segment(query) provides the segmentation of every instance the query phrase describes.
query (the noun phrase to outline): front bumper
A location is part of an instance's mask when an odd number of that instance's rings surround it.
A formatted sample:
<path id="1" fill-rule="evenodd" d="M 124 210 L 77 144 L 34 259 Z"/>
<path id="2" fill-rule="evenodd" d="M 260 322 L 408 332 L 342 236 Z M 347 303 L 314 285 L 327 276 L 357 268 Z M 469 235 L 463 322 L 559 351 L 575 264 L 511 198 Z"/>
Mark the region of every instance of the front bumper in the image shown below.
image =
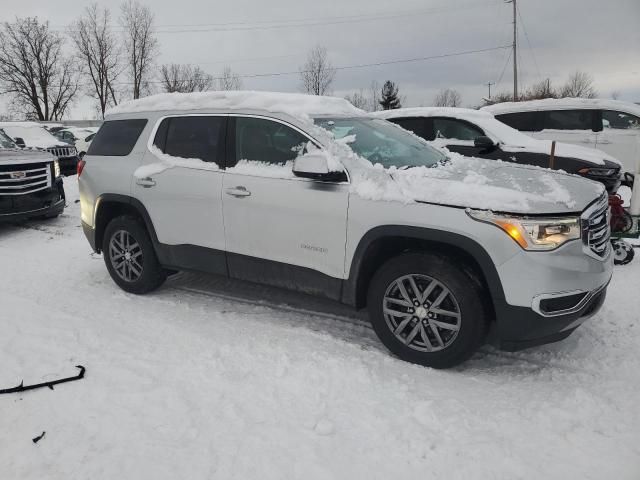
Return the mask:
<path id="1" fill-rule="evenodd" d="M 56 216 L 62 213 L 65 207 L 65 196 L 62 178 L 58 178 L 51 187 L 31 194 L 10 196 L 4 195 L 0 195 L 0 222 L 12 222 L 25 220 L 36 217 Z"/>
<path id="2" fill-rule="evenodd" d="M 573 310 L 569 313 L 550 316 L 542 315 L 531 308 L 511 306 L 505 303 L 496 307 L 496 313 L 499 320 L 496 324 L 493 333 L 493 343 L 499 348 L 506 351 L 516 351 L 561 340 L 567 337 L 583 323 L 598 312 L 604 303 L 607 291 L 607 284 L 589 293 L 587 301 L 577 309 Z"/>

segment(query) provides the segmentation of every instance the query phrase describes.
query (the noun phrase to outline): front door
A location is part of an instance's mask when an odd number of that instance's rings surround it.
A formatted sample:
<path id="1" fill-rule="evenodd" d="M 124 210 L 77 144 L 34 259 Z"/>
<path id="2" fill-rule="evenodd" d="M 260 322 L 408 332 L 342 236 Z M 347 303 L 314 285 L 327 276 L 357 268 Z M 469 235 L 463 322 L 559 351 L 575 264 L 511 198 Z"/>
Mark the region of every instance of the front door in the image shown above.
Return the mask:
<path id="1" fill-rule="evenodd" d="M 228 150 L 229 165 L 223 178 L 223 204 L 229 272 L 232 277 L 270 284 L 339 299 L 341 280 L 344 276 L 344 264 L 349 186 L 347 182 L 328 183 L 294 177 L 292 168 L 294 160 L 304 149 L 309 140 L 303 133 L 289 125 L 276 120 L 262 117 L 240 117 L 230 118 L 230 133 L 233 137 Z"/>
<path id="2" fill-rule="evenodd" d="M 163 263 L 218 273 L 227 273 L 224 252 L 225 244 L 222 205 L 223 165 L 226 128 L 226 116 L 202 116 L 178 116 L 166 118 L 160 123 L 154 138 L 154 144 L 145 155 L 143 165 L 134 173 L 135 179 L 133 184 L 134 196 L 142 201 L 152 220 L 159 243 Z"/>

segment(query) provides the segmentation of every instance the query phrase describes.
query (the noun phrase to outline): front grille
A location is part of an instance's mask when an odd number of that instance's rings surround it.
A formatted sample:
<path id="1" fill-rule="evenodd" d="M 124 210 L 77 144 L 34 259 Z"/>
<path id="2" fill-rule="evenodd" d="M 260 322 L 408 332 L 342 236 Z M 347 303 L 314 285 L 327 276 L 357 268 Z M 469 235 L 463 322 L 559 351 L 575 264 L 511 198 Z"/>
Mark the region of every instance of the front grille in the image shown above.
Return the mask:
<path id="1" fill-rule="evenodd" d="M 67 147 L 55 147 L 47 148 L 47 151 L 58 158 L 77 156 L 77 152 L 76 148 L 72 146 Z"/>
<path id="2" fill-rule="evenodd" d="M 608 256 L 610 249 L 610 210 L 607 196 L 603 194 L 603 197 L 585 211 L 582 216 L 582 236 L 585 252 L 591 256 L 597 258 L 602 259 Z"/>
<path id="3" fill-rule="evenodd" d="M 0 195 L 8 195 L 13 196 L 20 195 L 24 195 L 50 188 L 52 179 L 51 163 L 35 163 L 33 164 L 11 165 L 2 165 L 0 168 Z"/>

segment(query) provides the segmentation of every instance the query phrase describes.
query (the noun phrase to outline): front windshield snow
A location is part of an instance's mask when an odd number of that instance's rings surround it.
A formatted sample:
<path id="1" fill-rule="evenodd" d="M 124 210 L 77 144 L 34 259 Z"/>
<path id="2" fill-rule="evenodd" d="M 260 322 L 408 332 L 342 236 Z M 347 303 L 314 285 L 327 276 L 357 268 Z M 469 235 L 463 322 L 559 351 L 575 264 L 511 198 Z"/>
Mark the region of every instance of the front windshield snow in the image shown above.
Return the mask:
<path id="1" fill-rule="evenodd" d="M 412 134 L 384 120 L 368 118 L 317 118 L 314 123 L 331 132 L 337 140 L 343 139 L 350 148 L 357 154 L 367 159 L 374 164 L 380 164 L 384 167 L 406 168 L 423 166 L 432 167 L 445 161 L 447 157 Z"/>

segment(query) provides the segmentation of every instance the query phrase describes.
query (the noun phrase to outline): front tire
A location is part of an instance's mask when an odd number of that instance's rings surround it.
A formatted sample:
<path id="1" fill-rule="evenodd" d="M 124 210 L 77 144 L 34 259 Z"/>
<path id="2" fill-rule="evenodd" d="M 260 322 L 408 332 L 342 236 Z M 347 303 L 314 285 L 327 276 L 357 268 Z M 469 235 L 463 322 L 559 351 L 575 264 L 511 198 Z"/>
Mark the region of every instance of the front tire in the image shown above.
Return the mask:
<path id="1" fill-rule="evenodd" d="M 106 227 L 102 246 L 103 256 L 106 266 L 114 282 L 125 291 L 136 294 L 144 294 L 155 290 L 161 286 L 166 279 L 166 273 L 161 267 L 146 228 L 135 218 L 130 216 L 121 216 L 113 219 Z"/>
<path id="2" fill-rule="evenodd" d="M 482 291 L 477 280 L 457 266 L 449 257 L 435 254 L 406 253 L 389 260 L 376 272 L 371 282 L 368 294 L 368 309 L 371 322 L 376 333 L 384 345 L 394 354 L 406 361 L 435 368 L 450 368 L 467 360 L 482 344 L 486 334 L 487 318 L 481 297 Z"/>
<path id="3" fill-rule="evenodd" d="M 614 259 L 614 265 L 625 265 L 630 263 L 634 259 L 635 253 L 633 246 L 627 242 L 623 240 L 619 239 L 613 239 L 612 243 Z"/>

